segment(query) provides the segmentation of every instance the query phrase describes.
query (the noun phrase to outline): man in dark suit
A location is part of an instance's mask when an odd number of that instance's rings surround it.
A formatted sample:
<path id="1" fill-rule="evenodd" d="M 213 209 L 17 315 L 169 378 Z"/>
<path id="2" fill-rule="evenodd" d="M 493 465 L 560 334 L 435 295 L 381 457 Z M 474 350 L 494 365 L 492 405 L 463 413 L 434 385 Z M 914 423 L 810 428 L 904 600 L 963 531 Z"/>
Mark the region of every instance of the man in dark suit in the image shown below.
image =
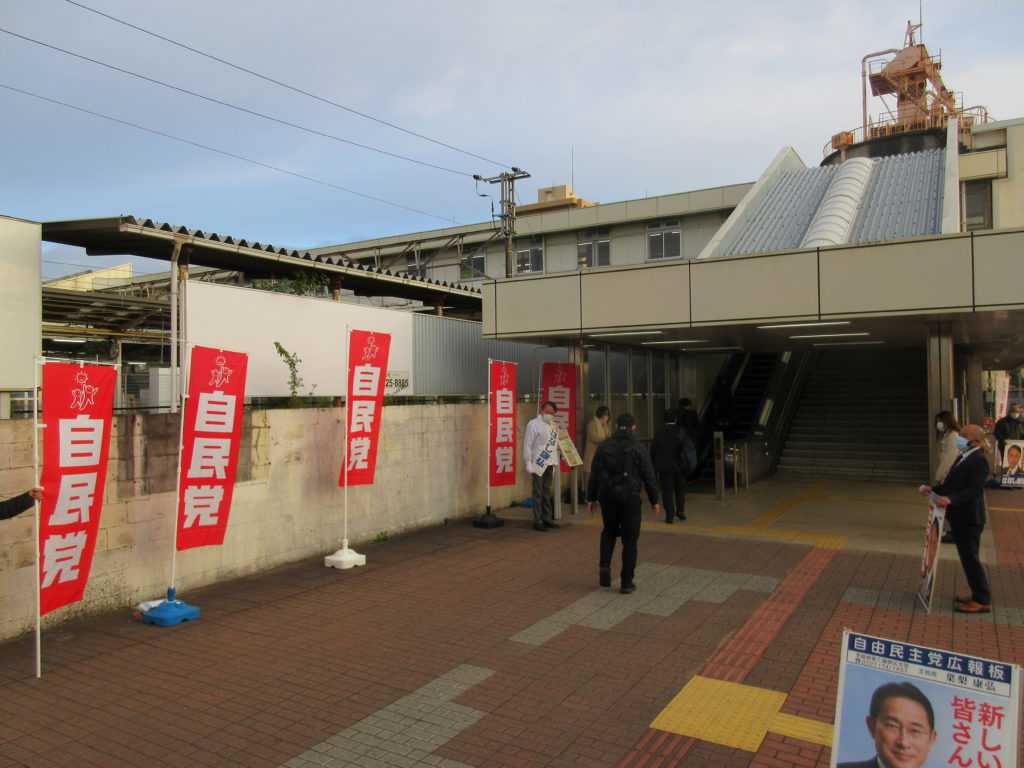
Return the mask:
<path id="1" fill-rule="evenodd" d="M 937 493 L 936 506 L 946 507 L 946 516 L 971 593 L 955 597 L 956 605 L 955 610 L 962 613 L 988 613 L 991 609 L 991 598 L 987 578 L 979 556 L 981 535 L 986 521 L 984 491 L 989 469 L 984 453 L 984 432 L 980 426 L 969 424 L 961 429 L 957 444 L 963 452 L 954 462 L 943 482 L 934 486 L 921 486 L 922 494 Z"/>
<path id="2" fill-rule="evenodd" d="M 876 756 L 864 761 L 839 763 L 837 768 L 919 768 L 927 762 L 928 756 L 937 736 L 934 726 L 934 712 L 930 702 L 920 689 L 908 682 L 897 683 L 891 682 L 881 686 L 873 692 L 866 723 L 876 748 Z"/>

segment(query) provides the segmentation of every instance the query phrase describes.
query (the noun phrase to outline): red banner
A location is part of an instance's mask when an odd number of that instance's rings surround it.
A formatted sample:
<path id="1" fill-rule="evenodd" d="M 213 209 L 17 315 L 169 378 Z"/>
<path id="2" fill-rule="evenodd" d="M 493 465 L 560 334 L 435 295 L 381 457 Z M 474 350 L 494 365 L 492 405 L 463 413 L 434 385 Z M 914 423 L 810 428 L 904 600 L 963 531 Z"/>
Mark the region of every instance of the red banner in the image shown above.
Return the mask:
<path id="1" fill-rule="evenodd" d="M 349 339 L 348 377 L 346 405 L 346 430 L 345 463 L 339 477 L 339 486 L 373 485 L 391 335 L 351 329 Z"/>
<path id="2" fill-rule="evenodd" d="M 540 404 L 551 400 L 558 408 L 553 420 L 561 427 L 566 429 L 571 439 L 576 441 L 576 393 L 577 385 L 576 365 L 571 363 L 562 363 L 544 362 L 542 366 Z M 561 471 L 566 472 L 570 471 L 570 467 L 562 460 Z"/>
<path id="3" fill-rule="evenodd" d="M 517 450 L 516 429 L 516 363 L 493 361 L 490 364 L 489 416 L 490 422 L 490 458 L 489 481 L 491 486 L 512 485 L 516 483 L 516 454 Z"/>
<path id="4" fill-rule="evenodd" d="M 225 537 L 238 461 L 247 367 L 247 354 L 196 346 L 192 349 L 187 398 L 184 415 L 177 522 L 177 550 L 181 551 L 197 547 L 222 544 Z"/>
<path id="5" fill-rule="evenodd" d="M 43 467 L 40 483 L 46 489 L 41 505 L 40 534 L 40 615 L 81 600 L 88 580 L 101 515 L 109 450 L 113 406 L 117 377 L 114 367 L 58 363 L 45 363 L 42 370 L 43 422 Z"/>

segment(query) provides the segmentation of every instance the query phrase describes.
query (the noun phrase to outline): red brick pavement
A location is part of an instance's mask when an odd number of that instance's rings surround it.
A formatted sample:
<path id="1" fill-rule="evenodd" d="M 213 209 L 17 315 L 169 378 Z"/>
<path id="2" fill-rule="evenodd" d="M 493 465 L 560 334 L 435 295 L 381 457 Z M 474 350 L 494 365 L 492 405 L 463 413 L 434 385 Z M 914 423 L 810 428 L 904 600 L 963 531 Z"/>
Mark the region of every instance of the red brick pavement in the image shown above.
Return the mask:
<path id="1" fill-rule="evenodd" d="M 658 732 L 648 726 L 689 679 L 730 662 L 745 683 L 788 692 L 784 711 L 828 723 L 834 715 L 839 636 L 845 628 L 1018 662 L 1024 661 L 1024 629 L 972 618 L 934 616 L 842 602 L 847 588 L 912 594 L 919 564 L 916 556 L 811 549 L 805 545 L 746 537 L 729 538 L 650 529 L 641 535 L 640 561 L 780 578 L 775 593 L 739 591 L 720 604 L 693 599 L 667 617 L 637 612 L 608 630 L 573 626 L 538 647 L 508 639 L 595 591 L 598 528 L 575 524 L 543 536 L 515 521 L 489 532 L 461 524 L 423 531 L 366 548 L 367 566 L 342 573 L 310 561 L 182 596 L 203 609 L 201 620 L 166 629 L 132 623 L 126 611 L 52 629 L 44 637 L 44 678 L 34 680 L 31 637 L 0 645 L 0 766 L 277 766 L 464 663 L 495 671 L 456 699 L 487 714 L 436 753 L 474 766 L 616 766 L 639 749 L 636 766 L 826 766 L 829 749 L 770 733 L 756 754 Z M 1002 605 L 1022 605 L 1021 563 L 1003 561 L 989 569 Z M 957 567 L 940 571 L 939 594 L 947 601 L 963 581 Z M 1008 523 L 994 510 L 993 531 Z"/>

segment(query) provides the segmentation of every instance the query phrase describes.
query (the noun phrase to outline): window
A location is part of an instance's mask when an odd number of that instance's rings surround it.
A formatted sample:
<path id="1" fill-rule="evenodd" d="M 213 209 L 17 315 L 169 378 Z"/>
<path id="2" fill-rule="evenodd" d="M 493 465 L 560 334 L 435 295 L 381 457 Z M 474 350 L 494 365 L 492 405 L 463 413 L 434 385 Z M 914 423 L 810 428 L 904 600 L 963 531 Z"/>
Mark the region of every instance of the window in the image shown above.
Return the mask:
<path id="1" fill-rule="evenodd" d="M 460 281 L 476 280 L 485 278 L 485 251 L 465 252 L 460 260 Z"/>
<path id="2" fill-rule="evenodd" d="M 964 230 L 987 229 L 992 228 L 992 208 L 991 179 L 968 181 L 964 183 Z"/>
<path id="3" fill-rule="evenodd" d="M 540 238 L 518 240 L 515 245 L 516 265 L 516 274 L 542 273 L 544 268 L 542 242 Z"/>
<path id="4" fill-rule="evenodd" d="M 658 260 L 679 258 L 682 254 L 681 239 L 681 227 L 678 219 L 647 224 L 648 248 L 648 260 Z"/>
<path id="5" fill-rule="evenodd" d="M 608 229 L 601 229 L 581 231 L 578 235 L 578 269 L 610 265 L 610 233 Z"/>

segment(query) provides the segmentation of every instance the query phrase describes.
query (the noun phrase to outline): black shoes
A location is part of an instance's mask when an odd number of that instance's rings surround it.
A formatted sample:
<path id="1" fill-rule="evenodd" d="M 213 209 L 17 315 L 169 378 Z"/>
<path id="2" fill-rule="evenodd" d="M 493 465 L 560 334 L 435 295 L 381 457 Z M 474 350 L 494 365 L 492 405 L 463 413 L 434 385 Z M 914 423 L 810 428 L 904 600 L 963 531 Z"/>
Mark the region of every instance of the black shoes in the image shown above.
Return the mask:
<path id="1" fill-rule="evenodd" d="M 534 531 L 548 532 L 548 528 L 547 528 L 542 524 L 538 523 L 534 523 L 532 527 Z"/>
<path id="2" fill-rule="evenodd" d="M 606 567 L 599 567 L 599 583 L 601 587 L 611 587 L 611 581 L 610 568 Z"/>
<path id="3" fill-rule="evenodd" d="M 631 582 L 629 583 L 623 583 L 620 588 L 620 594 L 631 594 L 636 591 L 636 586 Z"/>
<path id="4" fill-rule="evenodd" d="M 557 529 L 561 527 L 561 525 L 556 523 L 552 521 L 543 521 L 542 524 L 545 528 L 553 529 Z"/>

